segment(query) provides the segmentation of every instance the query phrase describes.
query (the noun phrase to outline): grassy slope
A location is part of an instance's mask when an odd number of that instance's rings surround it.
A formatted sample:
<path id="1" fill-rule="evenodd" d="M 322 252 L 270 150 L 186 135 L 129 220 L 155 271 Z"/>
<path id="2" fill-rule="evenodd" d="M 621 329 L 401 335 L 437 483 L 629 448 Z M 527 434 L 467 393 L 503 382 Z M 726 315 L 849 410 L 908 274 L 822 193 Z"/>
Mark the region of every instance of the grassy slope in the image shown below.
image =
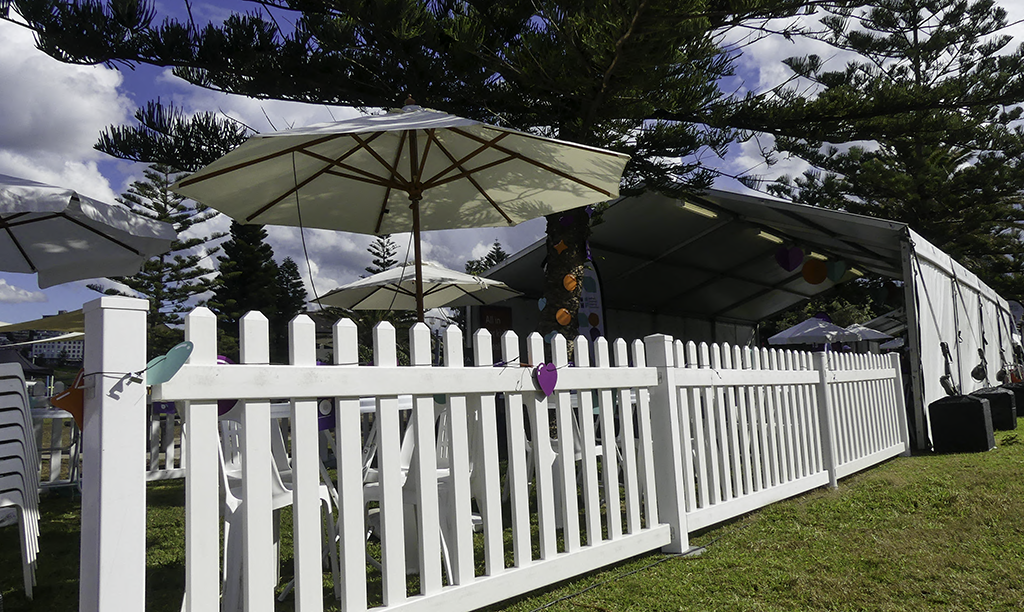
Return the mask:
<path id="1" fill-rule="evenodd" d="M 551 611 L 778 610 L 1024 610 L 1024 425 L 1015 432 L 997 432 L 998 448 L 988 453 L 899 458 L 840 482 L 838 491 L 821 489 L 775 505 L 691 538 L 691 544 L 708 547 L 699 557 L 675 558 L 657 554 L 647 555 L 544 592 L 492 609 L 526 612 L 546 606 Z M 16 527 L 0 528 L 0 582 L 5 610 L 73 610 L 77 608 L 78 538 L 79 505 L 65 496 L 44 496 L 41 550 L 36 601 L 29 603 L 21 590 L 20 556 Z M 183 584 L 183 493 L 180 482 L 149 484 L 150 510 L 148 545 L 150 570 L 147 587 L 152 610 L 178 610 Z M 593 585 L 597 586 L 575 597 L 555 602 Z"/>

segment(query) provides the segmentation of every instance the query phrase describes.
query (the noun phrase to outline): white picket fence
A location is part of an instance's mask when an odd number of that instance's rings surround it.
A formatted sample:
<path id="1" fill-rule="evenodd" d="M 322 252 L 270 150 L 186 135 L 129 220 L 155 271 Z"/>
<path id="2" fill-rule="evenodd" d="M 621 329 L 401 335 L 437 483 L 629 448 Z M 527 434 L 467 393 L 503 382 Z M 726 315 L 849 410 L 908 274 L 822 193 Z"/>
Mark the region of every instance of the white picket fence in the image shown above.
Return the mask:
<path id="1" fill-rule="evenodd" d="M 473 336 L 472 366 L 464 366 L 461 331 L 451 326 L 444 334 L 444 366 L 431 366 L 430 333 L 422 324 L 411 330 L 411 366 L 397 366 L 394 331 L 387 323 L 374 330 L 374 366 L 357 365 L 356 327 L 344 319 L 334 326 L 335 365 L 316 366 L 313 322 L 301 316 L 291 322 L 290 365 L 269 365 L 268 322 L 258 312 L 245 316 L 241 330 L 241 365 L 216 364 L 216 321 L 202 308 L 187 317 L 186 337 L 196 345 L 189 361 L 170 381 L 152 388 L 152 399 L 178 402 L 184 414 L 186 490 L 186 610 L 272 610 L 278 580 L 275 509 L 292 504 L 295 609 L 318 612 L 333 594 L 343 610 L 474 610 L 651 550 L 686 551 L 690 532 L 835 480 L 908 449 L 897 358 L 823 355 L 685 344 L 663 335 L 632 343 L 577 340 L 574 363 L 569 365 L 565 341 L 557 336 L 549 346 L 535 333 L 522 345 L 513 333 L 501 337 L 501 363 L 493 364 L 491 335 L 482 330 Z M 102 347 L 86 360 L 95 390 L 86 404 L 85 470 L 101 475 L 83 487 L 82 610 L 144 609 L 144 537 L 131 534 L 145 525 L 145 476 L 137 458 L 145 453 L 143 442 L 99 449 L 97 437 L 145 432 L 145 414 L 136 420 L 111 417 L 145 404 L 145 387 L 134 372 L 145 353 L 145 310 L 126 298 L 105 297 L 85 309 Z M 229 456 L 222 479 L 217 399 L 243 399 L 229 417 L 238 420 L 238 463 Z M 321 467 L 317 399 L 334 398 L 336 476 Z M 534 384 L 534 366 L 553 362 L 558 382 L 548 398 Z M 231 525 L 226 566 L 232 579 L 222 582 L 221 512 Z M 291 457 L 273 452 L 278 421 L 288 423 Z M 360 399 L 372 402 L 376 434 L 360 428 Z M 325 571 L 333 577 L 334 594 L 323 592 Z M 503 412 L 508 435 L 499 438 L 498 421 Z M 380 541 L 367 548 L 368 530 Z M 364 451 L 375 444 L 375 462 Z"/>

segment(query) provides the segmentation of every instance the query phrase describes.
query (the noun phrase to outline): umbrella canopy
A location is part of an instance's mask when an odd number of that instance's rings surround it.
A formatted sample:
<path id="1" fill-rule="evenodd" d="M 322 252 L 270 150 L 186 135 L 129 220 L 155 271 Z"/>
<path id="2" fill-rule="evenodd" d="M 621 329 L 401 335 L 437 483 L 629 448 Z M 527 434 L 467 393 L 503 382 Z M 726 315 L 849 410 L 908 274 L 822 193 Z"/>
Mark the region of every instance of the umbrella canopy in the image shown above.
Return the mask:
<path id="1" fill-rule="evenodd" d="M 889 340 L 894 337 L 890 335 L 860 324 L 855 323 L 847 327 L 846 329 L 856 334 L 858 340 L 874 341 Z"/>
<path id="2" fill-rule="evenodd" d="M 173 226 L 138 215 L 123 206 L 106 204 L 78 194 L 72 190 L 0 174 L 0 270 L 23 273 L 37 273 L 40 288 L 81 279 L 129 275 L 139 271 L 146 258 L 168 251 L 176 235 Z"/>
<path id="3" fill-rule="evenodd" d="M 406 264 L 381 272 L 335 289 L 320 298 L 320 304 L 358 310 L 413 310 L 417 309 L 414 266 Z M 487 304 L 518 296 L 520 292 L 514 290 L 501 282 L 451 270 L 430 262 L 422 262 L 423 305 L 425 309 Z"/>
<path id="4" fill-rule="evenodd" d="M 255 136 L 231 152 L 171 187 L 177 192 L 223 212 L 243 223 L 272 224 L 342 230 L 374 235 L 413 231 L 416 268 L 421 267 L 420 230 L 514 225 L 522 221 L 616 197 L 627 155 L 532 135 L 410 105 L 401 111 Z M 418 299 L 421 321 L 423 305 Z"/>
<path id="5" fill-rule="evenodd" d="M 774 345 L 801 344 L 824 344 L 838 342 L 854 341 L 858 340 L 857 334 L 835 324 L 816 318 L 811 318 L 770 337 L 767 342 Z"/>

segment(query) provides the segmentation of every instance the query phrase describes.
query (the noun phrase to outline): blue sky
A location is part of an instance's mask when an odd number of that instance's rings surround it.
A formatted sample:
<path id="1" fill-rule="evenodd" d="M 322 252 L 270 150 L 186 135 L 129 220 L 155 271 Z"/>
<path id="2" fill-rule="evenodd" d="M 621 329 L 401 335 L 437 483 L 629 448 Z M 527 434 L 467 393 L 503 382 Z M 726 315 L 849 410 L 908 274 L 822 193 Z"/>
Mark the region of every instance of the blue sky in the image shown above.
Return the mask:
<path id="1" fill-rule="evenodd" d="M 240 120 L 262 132 L 346 118 L 357 114 L 354 109 L 250 99 L 198 89 L 170 75 L 170 70 L 144 66 L 122 71 L 96 66 L 73 66 L 57 62 L 34 48 L 31 32 L 0 20 L 0 144 L 0 173 L 67 187 L 101 200 L 111 201 L 142 175 L 142 166 L 107 157 L 92 148 L 101 130 L 110 125 L 127 123 L 136 108 L 158 97 L 190 111 L 215 111 Z M 277 260 L 290 256 L 298 263 L 311 297 L 314 289 L 320 294 L 357 279 L 371 260 L 365 249 L 373 237 L 337 232 L 305 230 L 309 267 L 296 228 L 267 227 Z M 466 260 L 483 256 L 496 239 L 512 254 L 543 236 L 543 220 L 534 220 L 513 228 L 429 232 L 424 235 L 424 258 L 461 270 Z M 40 291 L 33 275 L 0 273 L 0 322 L 17 322 L 78 307 L 98 295 L 79 281 Z M 844 59 L 826 47 L 774 37 L 747 47 L 737 63 L 738 77 L 729 83 L 730 90 L 762 90 L 790 76 L 780 59 L 816 51 L 840 66 Z M 751 172 L 775 176 L 800 173 L 806 165 L 797 160 L 782 160 L 770 169 L 763 167 L 756 141 L 733 146 L 725 162 L 711 157 L 705 161 L 733 172 Z M 198 21 L 222 21 L 232 9 L 252 10 L 253 4 L 236 0 L 192 1 L 193 14 Z M 183 18 L 185 0 L 161 0 L 157 5 L 162 14 Z M 1024 17 L 1024 1 L 1003 1 L 1012 18 Z M 403 258 L 410 240 L 407 234 L 394 236 Z M 230 220 L 222 216 L 214 229 L 226 229 Z M 718 187 L 739 190 L 735 182 L 723 182 Z"/>

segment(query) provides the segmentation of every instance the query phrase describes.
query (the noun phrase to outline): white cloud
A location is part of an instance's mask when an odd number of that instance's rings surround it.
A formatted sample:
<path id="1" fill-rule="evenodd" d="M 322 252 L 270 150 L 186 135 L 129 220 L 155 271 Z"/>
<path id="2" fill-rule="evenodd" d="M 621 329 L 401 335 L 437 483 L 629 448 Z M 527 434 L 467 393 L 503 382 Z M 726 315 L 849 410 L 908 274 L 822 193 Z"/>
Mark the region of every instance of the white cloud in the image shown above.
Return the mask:
<path id="1" fill-rule="evenodd" d="M 31 291 L 10 285 L 5 279 L 0 278 L 0 303 L 26 303 L 47 302 L 47 297 L 42 291 Z"/>
<path id="2" fill-rule="evenodd" d="M 101 130 L 108 125 L 125 122 L 133 105 L 119 90 L 123 78 L 118 71 L 98 66 L 78 66 L 61 63 L 35 49 L 32 34 L 23 27 L 0 21 L 0 81 L 3 85 L 3 94 L 0 98 L 0 172 L 69 187 L 91 196 L 109 200 L 115 195 L 96 165 L 103 155 L 92 148 Z"/>

